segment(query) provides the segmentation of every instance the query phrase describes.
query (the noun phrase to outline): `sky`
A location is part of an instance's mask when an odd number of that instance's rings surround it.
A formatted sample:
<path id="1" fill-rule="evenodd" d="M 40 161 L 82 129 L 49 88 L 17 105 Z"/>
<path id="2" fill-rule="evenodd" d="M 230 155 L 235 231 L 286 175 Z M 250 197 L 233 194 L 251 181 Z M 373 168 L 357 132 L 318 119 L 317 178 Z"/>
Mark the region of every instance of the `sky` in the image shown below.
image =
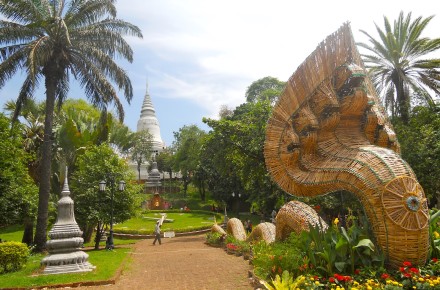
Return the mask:
<path id="1" fill-rule="evenodd" d="M 245 102 L 245 92 L 251 83 L 268 75 L 286 82 L 296 69 L 326 36 L 334 32 L 345 22 L 350 22 L 355 41 L 366 43 L 367 39 L 359 30 L 364 30 L 377 39 L 375 23 L 382 28 L 384 15 L 393 21 L 401 11 L 405 13 L 411 12 L 413 18 L 435 15 L 440 12 L 440 1 L 413 0 L 389 1 L 355 1 L 337 0 L 333 1 L 253 0 L 118 0 L 116 6 L 118 13 L 117 17 L 138 26 L 143 34 L 143 39 L 126 37 L 134 52 L 134 60 L 131 64 L 119 59 L 117 63 L 127 71 L 133 85 L 134 95 L 130 104 L 124 101 L 125 118 L 124 122 L 131 130 L 135 131 L 147 85 L 161 129 L 161 136 L 166 145 L 171 145 L 174 139 L 174 133 L 185 125 L 196 125 L 205 131 L 210 130 L 202 121 L 203 117 L 218 118 L 219 109 L 223 105 L 233 108 Z M 15 99 L 21 84 L 19 74 L 0 90 L 0 107 L 8 100 Z M 424 36 L 432 38 L 440 37 L 440 15 L 436 15 L 425 30 Z M 83 96 L 81 89 L 73 81 L 69 97 L 78 98 Z M 44 100 L 43 89 L 36 98 Z"/>

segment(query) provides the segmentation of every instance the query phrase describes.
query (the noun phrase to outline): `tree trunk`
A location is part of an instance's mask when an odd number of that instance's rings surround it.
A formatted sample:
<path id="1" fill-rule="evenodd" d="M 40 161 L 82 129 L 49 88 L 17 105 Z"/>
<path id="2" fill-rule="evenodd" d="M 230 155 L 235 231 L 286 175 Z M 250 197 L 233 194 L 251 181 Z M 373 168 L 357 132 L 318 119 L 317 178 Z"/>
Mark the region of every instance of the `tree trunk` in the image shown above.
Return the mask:
<path id="1" fill-rule="evenodd" d="M 56 77 L 52 77 L 48 74 L 46 77 L 46 101 L 45 116 L 44 137 L 44 141 L 42 145 L 42 157 L 40 165 L 40 174 L 39 197 L 36 230 L 34 241 L 36 246 L 35 250 L 38 252 L 44 251 L 46 247 L 47 233 L 48 209 L 48 205 L 50 193 L 51 162 L 52 160 L 52 136 L 53 116 L 55 103 L 56 83 Z"/>
<path id="2" fill-rule="evenodd" d="M 203 179 L 201 182 L 201 199 L 202 201 L 206 201 L 206 196 L 205 183 Z"/>
<path id="3" fill-rule="evenodd" d="M 22 243 L 26 243 L 29 246 L 33 244 L 33 235 L 34 219 L 30 217 L 26 217 L 24 220 L 24 231 L 22 239 Z"/>
<path id="4" fill-rule="evenodd" d="M 84 234 L 83 232 L 84 243 L 89 243 L 91 240 L 92 235 L 94 230 L 94 226 L 88 223 L 84 226 Z"/>
<path id="5" fill-rule="evenodd" d="M 103 224 L 100 222 L 98 222 L 95 238 L 95 244 L 94 248 L 95 250 L 99 250 L 99 246 L 101 238 L 102 238 L 103 232 Z"/>

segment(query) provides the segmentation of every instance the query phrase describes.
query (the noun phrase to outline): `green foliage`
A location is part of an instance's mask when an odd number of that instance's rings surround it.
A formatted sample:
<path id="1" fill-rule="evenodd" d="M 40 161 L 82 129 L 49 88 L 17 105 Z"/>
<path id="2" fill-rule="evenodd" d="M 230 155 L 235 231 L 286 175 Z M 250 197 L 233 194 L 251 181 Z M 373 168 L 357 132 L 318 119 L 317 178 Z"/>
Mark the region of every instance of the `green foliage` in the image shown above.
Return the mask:
<path id="1" fill-rule="evenodd" d="M 433 258 L 440 259 L 440 224 L 439 226 L 440 218 L 440 210 L 435 209 L 431 209 L 430 212 L 429 230 L 430 234 L 430 248 L 431 258 Z"/>
<path id="2" fill-rule="evenodd" d="M 360 43 L 359 45 L 367 50 L 367 54 L 363 56 L 374 84 L 378 90 L 382 93 L 386 107 L 391 110 L 392 116 L 400 116 L 404 123 L 409 122 L 409 115 L 412 101 L 411 97 L 418 95 L 423 98 L 429 104 L 433 103 L 431 95 L 431 91 L 440 96 L 440 63 L 437 58 L 429 58 L 430 53 L 437 51 L 440 47 L 440 38 L 430 39 L 421 35 L 433 17 L 431 16 L 426 18 L 418 17 L 414 19 L 410 12 L 406 15 L 401 11 L 399 15 L 392 25 L 386 16 L 384 16 L 384 31 L 376 25 L 376 29 L 379 36 L 377 40 L 366 32 L 361 30 L 369 39 L 369 44 Z"/>
<path id="3" fill-rule="evenodd" d="M 351 225 L 347 229 L 338 226 L 339 220 L 335 219 L 333 224 L 325 231 L 320 230 L 320 227 L 311 226 L 309 232 L 305 231 L 301 233 L 301 242 L 300 246 L 303 252 L 305 252 L 311 264 L 315 268 L 317 272 L 328 277 L 336 273 L 349 273 L 353 274 L 357 268 L 364 267 L 379 266 L 383 266 L 384 260 L 379 251 L 368 237 L 368 233 L 364 227 L 359 227 L 357 221 L 353 220 Z"/>
<path id="4" fill-rule="evenodd" d="M 300 248 L 300 241 L 298 235 L 292 234 L 288 239 L 282 242 L 276 242 L 271 244 L 261 241 L 253 245 L 252 249 L 253 253 L 253 263 L 256 274 L 263 278 L 272 278 L 276 277 L 275 275 L 281 275 L 283 271 L 287 271 L 294 277 L 306 271 L 309 264 L 308 262 L 308 258 L 303 256 L 303 253 Z"/>
<path id="5" fill-rule="evenodd" d="M 10 124 L 10 120 L 0 113 L 0 153 L 0 169 L 0 225 L 6 225 L 23 222 L 26 218 L 34 219 L 36 211 L 37 189 L 28 173 L 27 167 L 27 163 L 29 159 L 29 155 L 23 150 L 23 139 L 21 138 L 19 124 L 11 129 Z"/>
<path id="6" fill-rule="evenodd" d="M 26 263 L 28 259 L 29 255 L 29 250 L 26 244 L 18 242 L 10 241 L 12 242 L 6 242 L 0 243 L 0 269 L 2 273 L 17 271 L 23 267 Z"/>
<path id="7" fill-rule="evenodd" d="M 246 92 L 246 102 L 271 101 L 269 102 L 274 103 L 281 94 L 287 82 L 280 81 L 276 78 L 268 76 L 253 82 L 248 88 Z"/>
<path id="8" fill-rule="evenodd" d="M 174 171 L 181 171 L 184 189 L 184 194 L 186 195 L 188 186 L 193 176 L 199 188 L 199 192 L 202 200 L 205 200 L 205 194 L 204 186 L 205 180 L 203 172 L 203 167 L 200 166 L 200 154 L 206 133 L 195 125 L 188 126 L 186 124 L 184 127 L 180 128 L 178 132 L 174 132 L 173 150 L 176 150 L 173 159 L 173 166 Z"/>
<path id="9" fill-rule="evenodd" d="M 217 232 L 210 232 L 206 234 L 206 242 L 210 245 L 218 246 L 223 245 L 224 239 L 223 235 Z"/>
<path id="10" fill-rule="evenodd" d="M 133 146 L 130 151 L 131 159 L 137 164 L 138 176 L 139 181 L 140 179 L 140 175 L 141 165 L 147 161 L 150 161 L 152 153 L 153 146 L 152 141 L 153 136 L 147 131 L 143 130 L 134 134 Z"/>
<path id="11" fill-rule="evenodd" d="M 216 200 L 224 200 L 231 208 L 236 200 L 230 196 L 232 192 L 239 193 L 248 204 L 254 204 L 254 210 L 264 213 L 271 213 L 281 192 L 269 177 L 265 165 L 263 152 L 266 124 L 272 109 L 270 101 L 258 101 L 240 105 L 234 111 L 232 116 L 227 116 L 219 120 L 207 119 L 202 120 L 212 128 L 207 137 L 201 153 L 201 164 L 204 168 L 209 189 Z"/>
<path id="12" fill-rule="evenodd" d="M 112 209 L 113 207 L 113 223 L 119 223 L 125 221 L 135 214 L 135 210 L 138 205 L 135 202 L 135 198 L 141 189 L 139 185 L 127 182 L 134 179 L 134 175 L 130 170 L 126 162 L 118 157 L 119 156 L 105 143 L 99 146 L 92 146 L 88 148 L 84 154 L 78 157 L 76 165 L 77 169 L 73 174 L 71 180 L 71 190 L 75 204 L 75 213 L 77 221 L 83 228 L 87 225 L 94 227 L 99 224 L 101 230 L 104 226 L 110 224 Z M 99 181 L 106 181 L 106 188 L 105 192 L 99 192 Z M 118 190 L 118 185 L 121 180 L 126 181 L 126 187 L 124 191 Z"/>
<path id="13" fill-rule="evenodd" d="M 46 97 L 44 136 L 40 168 L 40 183 L 37 222 L 35 240 L 37 252 L 45 249 L 50 191 L 51 187 L 52 137 L 55 106 L 60 107 L 68 96 L 70 76 L 74 75 L 83 89 L 86 97 L 104 112 L 110 104 L 114 104 L 120 121 L 124 118 L 123 106 L 115 90 L 114 86 L 122 90 L 126 100 L 130 102 L 133 94 L 130 80 L 126 72 L 115 63 L 114 58 L 122 58 L 132 63 L 133 51 L 123 37 L 128 36 L 142 37 L 140 29 L 130 23 L 116 18 L 116 8 L 113 1 L 74 1 L 70 0 L 56 1 L 38 1 L 39 9 L 35 8 L 35 3 L 24 0 L 17 0 L 12 3 L 1 3 L 0 10 L 3 24 L 0 29 L 0 35 L 2 35 L 0 71 L 0 88 L 19 71 L 24 72 L 23 84 L 17 91 L 16 109 L 13 118 L 17 119 L 21 109 L 34 94 L 40 84 L 44 82 Z"/>
<path id="14" fill-rule="evenodd" d="M 275 279 L 273 279 L 271 284 L 270 284 L 265 281 L 261 281 L 266 288 L 270 290 L 291 290 L 298 289 L 297 284 L 298 283 L 294 283 L 293 277 L 291 276 L 289 272 L 285 270 L 286 271 L 283 271 L 281 278 L 277 273 Z"/>
<path id="15" fill-rule="evenodd" d="M 438 160 L 440 160 L 440 129 L 440 105 L 429 107 L 416 107 L 412 112 L 410 122 L 405 124 L 397 120 L 393 121 L 401 146 L 402 158 L 407 161 L 415 173 L 427 196 L 431 207 L 439 206 L 440 200 L 440 166 L 438 166 Z"/>

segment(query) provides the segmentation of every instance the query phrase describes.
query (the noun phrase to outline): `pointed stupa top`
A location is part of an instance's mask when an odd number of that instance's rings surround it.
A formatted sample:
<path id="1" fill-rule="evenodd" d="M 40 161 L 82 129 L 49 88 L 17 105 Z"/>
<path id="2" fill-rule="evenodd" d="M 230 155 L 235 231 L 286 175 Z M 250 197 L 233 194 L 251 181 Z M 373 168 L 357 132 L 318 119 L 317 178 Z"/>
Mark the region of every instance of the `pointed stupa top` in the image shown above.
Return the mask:
<path id="1" fill-rule="evenodd" d="M 157 151 L 161 152 L 163 150 L 164 144 L 161 137 L 159 123 L 157 118 L 155 112 L 149 93 L 148 84 L 147 80 L 146 88 L 146 92 L 142 106 L 141 110 L 141 114 L 137 124 L 137 132 L 142 132 L 140 131 L 148 130 L 151 135 L 152 135 L 153 151 Z"/>

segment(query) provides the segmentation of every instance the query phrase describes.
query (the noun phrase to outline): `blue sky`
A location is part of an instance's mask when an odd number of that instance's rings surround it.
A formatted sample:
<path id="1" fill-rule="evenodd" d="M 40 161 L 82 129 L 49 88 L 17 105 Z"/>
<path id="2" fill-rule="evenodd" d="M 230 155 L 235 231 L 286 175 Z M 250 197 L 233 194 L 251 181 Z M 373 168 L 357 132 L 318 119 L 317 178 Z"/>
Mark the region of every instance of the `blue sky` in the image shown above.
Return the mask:
<path id="1" fill-rule="evenodd" d="M 133 84 L 134 96 L 130 106 L 124 102 L 126 125 L 135 130 L 148 79 L 150 93 L 161 128 L 162 138 L 168 146 L 173 142 L 173 132 L 185 125 L 195 124 L 206 130 L 210 130 L 201 121 L 203 117 L 216 118 L 221 104 L 232 108 L 244 102 L 246 89 L 254 81 L 267 76 L 272 76 L 285 81 L 326 36 L 337 30 L 344 22 L 349 21 L 356 41 L 365 41 L 365 37 L 358 31 L 362 29 L 376 37 L 374 22 L 382 28 L 384 15 L 393 21 L 401 11 L 412 12 L 413 18 L 420 16 L 426 17 L 440 12 L 440 1 L 348 1 L 344 0 L 330 1 L 252 0 L 224 0 L 220 1 L 202 0 L 120 0 L 116 3 L 119 18 L 137 25 L 143 31 L 143 39 L 127 38 L 134 51 L 134 63 L 117 62 L 127 70 Z M 0 91 L 0 106 L 7 100 L 14 99 L 21 84 L 17 76 Z M 432 38 L 439 37 L 440 14 L 430 22 L 425 35 Z M 81 91 L 73 81 L 70 97 L 77 98 L 82 96 Z M 36 98 L 43 99 L 45 91 L 41 90 Z"/>

